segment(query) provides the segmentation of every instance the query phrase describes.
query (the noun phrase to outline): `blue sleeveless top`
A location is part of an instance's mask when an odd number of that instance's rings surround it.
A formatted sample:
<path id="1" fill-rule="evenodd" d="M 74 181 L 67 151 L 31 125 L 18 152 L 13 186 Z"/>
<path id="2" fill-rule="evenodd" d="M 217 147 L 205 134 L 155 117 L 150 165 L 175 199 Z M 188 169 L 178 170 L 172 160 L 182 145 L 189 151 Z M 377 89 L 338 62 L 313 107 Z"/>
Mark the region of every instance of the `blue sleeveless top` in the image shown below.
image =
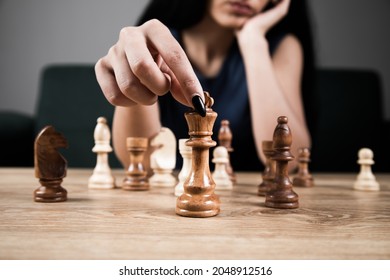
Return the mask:
<path id="1" fill-rule="evenodd" d="M 221 121 L 225 119 L 230 122 L 230 128 L 233 134 L 232 147 L 235 150 L 230 154 L 231 164 L 234 171 L 262 171 L 264 167 L 257 154 L 253 135 L 246 78 L 243 60 L 241 56 L 236 40 L 231 47 L 225 60 L 217 76 L 210 78 L 206 77 L 194 68 L 196 74 L 204 90 L 209 92 L 214 99 L 213 111 L 217 112 L 218 116 L 214 125 L 212 139 L 218 143 L 218 133 L 221 125 Z M 159 98 L 160 117 L 163 126 L 170 128 L 178 139 L 183 138 L 189 138 L 188 131 L 188 127 L 184 115 L 189 109 L 174 99 L 171 94 L 167 94 Z M 283 36 L 269 39 L 270 52 L 273 53 Z M 177 158 L 176 168 L 180 169 L 182 165 L 182 157 L 178 151 Z M 182 45 L 180 34 L 175 30 L 171 30 L 172 34 L 178 41 Z M 212 151 L 210 151 L 210 158 L 212 155 Z"/>

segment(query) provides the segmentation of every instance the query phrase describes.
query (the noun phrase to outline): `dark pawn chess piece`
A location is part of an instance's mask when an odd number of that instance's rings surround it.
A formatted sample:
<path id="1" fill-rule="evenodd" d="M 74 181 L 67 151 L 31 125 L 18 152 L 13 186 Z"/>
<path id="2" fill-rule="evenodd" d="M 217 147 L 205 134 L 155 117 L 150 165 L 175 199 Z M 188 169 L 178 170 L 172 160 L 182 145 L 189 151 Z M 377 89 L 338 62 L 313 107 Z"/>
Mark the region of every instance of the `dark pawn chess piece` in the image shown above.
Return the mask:
<path id="1" fill-rule="evenodd" d="M 39 179 L 41 186 L 34 191 L 34 200 L 37 202 L 61 202 L 67 200 L 67 191 L 61 185 L 64 177 L 66 177 L 67 167 L 67 160 L 56 150 L 60 148 L 67 148 L 67 141 L 63 135 L 55 130 L 53 126 L 46 126 L 40 131 L 35 140 L 34 147 L 34 155 L 35 177 Z"/>
<path id="2" fill-rule="evenodd" d="M 226 170 L 229 175 L 231 181 L 234 183 L 236 182 L 236 176 L 234 172 L 231 164 L 230 155 L 234 150 L 231 145 L 233 136 L 229 125 L 230 124 L 228 120 L 222 120 L 221 122 L 221 126 L 218 135 L 218 141 L 220 146 L 224 146 L 227 150 L 229 154 L 229 160 L 227 164 L 226 165 Z"/>
<path id="3" fill-rule="evenodd" d="M 148 146 L 148 139 L 140 137 L 128 137 L 126 140 L 126 144 L 130 159 L 128 169 L 126 173 L 126 177 L 123 182 L 122 188 L 125 190 L 138 191 L 149 190 L 149 184 L 147 176 L 147 172 L 145 171 L 143 163 L 144 157 L 145 152 Z"/>
<path id="4" fill-rule="evenodd" d="M 274 155 L 273 146 L 273 142 L 271 141 L 263 141 L 262 144 L 263 152 L 266 158 L 266 162 L 264 170 L 262 174 L 262 182 L 258 187 L 258 195 L 261 196 L 265 196 L 274 186 L 275 171 L 276 167 L 275 161 L 270 158 Z"/>
<path id="5" fill-rule="evenodd" d="M 290 152 L 292 141 L 292 137 L 290 129 L 287 124 L 288 120 L 285 116 L 278 117 L 278 124 L 275 129 L 273 136 L 273 143 L 274 155 L 270 158 L 276 161 L 276 169 L 274 182 L 275 188 L 266 194 L 265 205 L 266 207 L 286 209 L 299 208 L 298 195 L 293 191 L 293 187 L 288 175 L 288 162 L 294 159 L 293 155 Z"/>
<path id="6" fill-rule="evenodd" d="M 220 212 L 220 204 L 219 197 L 214 193 L 215 183 L 211 175 L 209 167 L 209 149 L 217 144 L 211 139 L 212 130 L 217 114 L 211 108 L 214 100 L 205 92 L 206 117 L 202 117 L 198 112 L 192 111 L 185 113 L 185 117 L 188 125 L 190 138 L 185 145 L 192 147 L 192 165 L 191 170 L 184 183 L 184 193 L 178 197 L 176 205 L 176 214 L 183 216 L 201 218 L 215 216 Z"/>
<path id="7" fill-rule="evenodd" d="M 293 181 L 293 186 L 300 187 L 313 187 L 314 185 L 314 180 L 308 169 L 308 165 L 310 161 L 310 150 L 307 148 L 300 148 L 298 151 L 298 172 L 294 178 Z"/>

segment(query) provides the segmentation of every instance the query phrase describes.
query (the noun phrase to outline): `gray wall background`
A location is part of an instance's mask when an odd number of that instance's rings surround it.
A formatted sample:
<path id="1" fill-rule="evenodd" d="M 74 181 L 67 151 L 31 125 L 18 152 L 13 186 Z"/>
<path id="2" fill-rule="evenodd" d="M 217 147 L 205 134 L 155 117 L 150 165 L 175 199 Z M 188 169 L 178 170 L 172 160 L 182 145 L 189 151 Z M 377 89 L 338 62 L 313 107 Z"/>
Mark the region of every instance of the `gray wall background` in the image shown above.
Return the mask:
<path id="1" fill-rule="evenodd" d="M 34 0 L 30 1 L 14 0 L 0 0 L 0 110 L 11 110 L 32 115 L 35 110 L 40 72 L 45 65 L 56 63 L 94 63 L 108 51 L 109 47 L 117 41 L 119 31 L 122 27 L 134 24 L 137 18 L 148 1 L 144 0 Z M 390 31 L 390 0 L 308 0 L 311 9 L 314 34 L 319 66 L 330 67 L 366 68 L 376 70 L 381 74 L 383 85 L 383 107 L 386 119 L 390 119 Z"/>

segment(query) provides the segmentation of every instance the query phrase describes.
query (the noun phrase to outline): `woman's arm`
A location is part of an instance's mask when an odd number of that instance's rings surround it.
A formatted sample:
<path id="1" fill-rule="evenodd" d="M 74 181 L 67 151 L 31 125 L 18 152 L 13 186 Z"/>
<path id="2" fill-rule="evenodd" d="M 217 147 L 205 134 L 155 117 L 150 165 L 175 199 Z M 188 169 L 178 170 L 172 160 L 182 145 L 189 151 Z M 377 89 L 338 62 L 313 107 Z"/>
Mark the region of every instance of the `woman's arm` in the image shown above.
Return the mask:
<path id="1" fill-rule="evenodd" d="M 302 48 L 297 38 L 292 35 L 285 36 L 280 43 L 272 58 L 269 53 L 269 47 L 265 35 L 269 28 L 285 15 L 288 9 L 289 1 L 284 0 L 276 8 L 272 9 L 271 13 L 262 18 L 261 14 L 248 21 L 241 30 L 237 32 L 237 36 L 241 52 L 243 56 L 248 84 L 249 96 L 252 118 L 253 129 L 256 147 L 260 157 L 264 163 L 265 159 L 261 146 L 263 140 L 272 140 L 273 132 L 277 123 L 277 117 L 283 115 L 288 117 L 293 137 L 291 152 L 296 155 L 298 147 L 310 147 L 311 144 L 309 132 L 305 120 L 301 94 L 301 83 L 303 63 L 303 57 Z M 295 161 L 290 166 L 292 170 L 296 165 Z"/>
<path id="2" fill-rule="evenodd" d="M 245 66 L 248 83 L 249 94 L 253 128 L 256 146 L 264 162 L 265 158 L 261 150 L 261 144 L 263 140 L 272 140 L 273 132 L 275 128 L 277 117 L 283 115 L 288 117 L 290 126 L 293 136 L 293 141 L 291 150 L 294 155 L 299 147 L 310 147 L 310 137 L 304 115 L 300 89 L 300 82 L 302 70 L 302 54 L 300 45 L 296 38 L 292 36 L 287 36 L 281 43 L 272 60 L 268 53 L 268 45 L 266 41 L 258 42 L 258 45 L 252 50 L 246 50 Z"/>
<path id="3" fill-rule="evenodd" d="M 116 107 L 113 120 L 113 144 L 115 153 L 125 169 L 129 164 L 129 155 L 126 146 L 126 137 L 147 137 L 149 140 L 158 134 L 161 128 L 158 106 L 157 103 L 150 106 L 136 105 L 128 107 Z M 149 161 L 152 150 L 149 145 L 144 158 L 145 169 L 148 170 L 150 166 Z"/>

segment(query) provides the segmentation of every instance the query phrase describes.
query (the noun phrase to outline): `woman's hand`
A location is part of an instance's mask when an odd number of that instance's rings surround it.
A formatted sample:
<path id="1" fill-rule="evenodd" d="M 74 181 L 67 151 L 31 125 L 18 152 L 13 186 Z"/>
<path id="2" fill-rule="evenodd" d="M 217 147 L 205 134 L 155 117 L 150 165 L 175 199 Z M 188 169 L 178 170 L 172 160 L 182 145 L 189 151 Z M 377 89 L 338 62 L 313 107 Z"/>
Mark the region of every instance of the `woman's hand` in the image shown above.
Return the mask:
<path id="1" fill-rule="evenodd" d="M 259 36 L 259 34 L 265 36 L 269 29 L 270 29 L 282 19 L 288 12 L 289 7 L 290 3 L 290 0 L 285 0 L 277 1 L 271 0 L 275 6 L 265 11 L 263 11 L 246 21 L 242 28 L 236 31 L 236 35 L 239 41 L 242 40 L 246 40 L 246 39 L 250 40 L 253 35 Z"/>
<path id="2" fill-rule="evenodd" d="M 163 95 L 170 91 L 176 100 L 187 106 L 192 107 L 192 98 L 196 95 L 201 96 L 204 101 L 202 88 L 184 51 L 178 42 L 172 35 L 169 29 L 158 20 L 151 20 L 138 27 L 126 27 L 121 30 L 118 42 L 110 48 L 108 54 L 99 60 L 95 66 L 95 70 L 98 82 L 107 100 L 114 105 L 119 106 L 131 106 L 135 104 L 149 105 L 154 104 L 157 100 L 158 96 Z"/>

